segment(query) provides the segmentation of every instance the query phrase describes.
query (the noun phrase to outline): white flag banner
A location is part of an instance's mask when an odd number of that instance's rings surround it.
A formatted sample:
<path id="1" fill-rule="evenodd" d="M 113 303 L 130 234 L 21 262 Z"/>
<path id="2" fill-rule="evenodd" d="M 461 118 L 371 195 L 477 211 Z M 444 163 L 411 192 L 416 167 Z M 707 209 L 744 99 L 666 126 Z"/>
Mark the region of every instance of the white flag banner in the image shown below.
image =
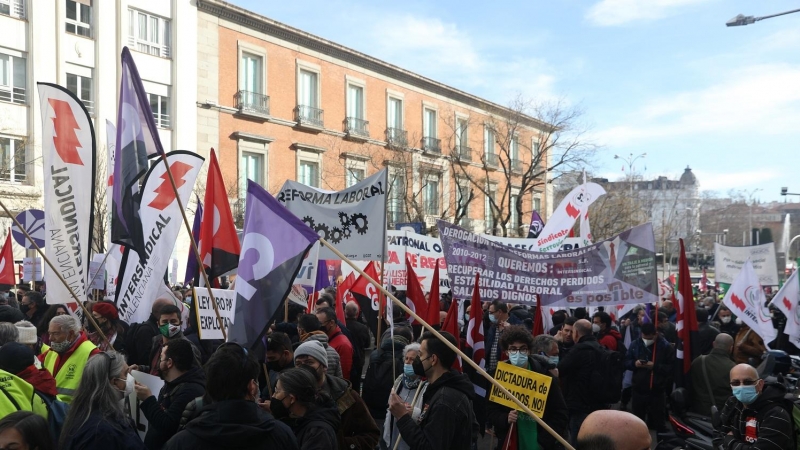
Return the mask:
<path id="1" fill-rule="evenodd" d="M 116 296 L 120 319 L 128 323 L 142 322 L 148 319 L 153 301 L 158 298 L 159 287 L 164 285 L 164 277 L 180 229 L 183 225 L 181 212 L 163 162 L 158 162 L 152 166 L 144 177 L 141 193 L 140 215 L 145 243 L 146 254 L 142 258 L 132 249 L 126 248 L 120 270 L 121 274 Z M 174 151 L 167 154 L 170 170 L 175 180 L 182 204 L 186 205 L 204 160 L 197 154 L 187 151 Z"/>
<path id="2" fill-rule="evenodd" d="M 544 228 L 537 238 L 535 238 L 537 249 L 543 252 L 549 252 L 556 251 L 560 248 L 563 241 L 567 238 L 577 219 L 583 213 L 587 213 L 590 205 L 598 198 L 607 192 L 598 184 L 589 182 L 582 184 L 573 189 L 564 199 L 548 220 Z"/>
<path id="3" fill-rule="evenodd" d="M 307 186 L 295 181 L 287 180 L 276 197 L 287 209 L 350 259 L 379 261 L 383 259 L 386 219 L 387 170 L 385 169 L 342 191 L 329 191 Z M 339 259 L 332 251 L 324 247 L 320 251 L 319 259 Z"/>
<path id="4" fill-rule="evenodd" d="M 786 315 L 786 323 L 784 333 L 792 338 L 793 342 L 800 338 L 800 308 L 797 306 L 800 302 L 800 282 L 798 279 L 798 271 L 795 271 L 786 281 L 782 288 L 776 293 L 771 302 Z"/>
<path id="5" fill-rule="evenodd" d="M 304 257 L 301 267 L 292 285 L 300 285 L 308 289 L 308 293 L 313 292 L 316 282 L 317 270 L 319 270 L 319 253 L 321 245 L 319 242 L 315 242 Z M 324 271 L 327 268 L 323 268 Z"/>
<path id="6" fill-rule="evenodd" d="M 748 259 L 744 264 L 740 272 L 731 285 L 724 298 L 723 302 L 731 311 L 754 331 L 761 336 L 765 344 L 775 339 L 778 332 L 773 327 L 771 314 L 766 304 L 766 298 L 755 271 L 751 263 Z"/>
<path id="7" fill-rule="evenodd" d="M 88 271 L 94 216 L 93 209 L 95 186 L 96 151 L 94 129 L 89 115 L 82 102 L 70 92 L 61 86 L 45 83 L 38 83 L 42 120 L 42 139 L 41 143 L 44 185 L 43 195 L 45 215 L 45 252 L 58 271 L 45 271 L 44 280 L 47 286 L 49 304 L 62 304 L 73 300 L 70 290 L 82 301 L 86 300 Z M 69 286 L 69 290 L 59 279 L 59 273 Z"/>
<path id="8" fill-rule="evenodd" d="M 745 261 L 750 261 L 759 281 L 762 286 L 779 286 L 776 255 L 774 243 L 743 247 L 728 247 L 715 242 L 715 282 L 731 284 L 744 265 Z"/>

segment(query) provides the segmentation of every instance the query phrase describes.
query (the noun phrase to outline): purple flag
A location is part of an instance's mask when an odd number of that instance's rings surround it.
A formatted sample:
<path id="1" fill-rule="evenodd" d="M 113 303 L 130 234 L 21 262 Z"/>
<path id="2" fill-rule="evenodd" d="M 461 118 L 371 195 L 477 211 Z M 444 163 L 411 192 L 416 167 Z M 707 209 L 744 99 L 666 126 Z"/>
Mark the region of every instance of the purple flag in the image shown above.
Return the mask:
<path id="1" fill-rule="evenodd" d="M 301 267 L 305 254 L 319 238 L 318 234 L 290 212 L 258 184 L 248 180 L 243 236 L 237 276 L 235 287 L 237 297 L 233 325 L 229 330 L 228 340 L 249 347 L 258 342 L 278 309 L 286 298 Z"/>
<path id="2" fill-rule="evenodd" d="M 653 313 L 651 309 L 651 305 L 652 304 L 648 303 L 645 306 L 645 314 L 642 321 L 644 323 L 652 323 L 652 315 Z"/>
<path id="3" fill-rule="evenodd" d="M 190 249 L 187 261 L 184 283 L 184 286 L 189 284 L 194 279 L 199 276 L 197 259 L 192 250 Z M 192 235 L 196 243 L 198 243 L 203 214 L 203 206 L 198 197 L 197 198 L 197 207 L 192 228 Z"/>
<path id="4" fill-rule="evenodd" d="M 138 201 L 139 179 L 148 169 L 148 158 L 154 155 L 163 155 L 164 151 L 160 141 L 149 100 L 132 57 L 127 47 L 123 47 L 121 58 L 121 79 L 114 166 L 114 180 L 112 196 L 112 208 L 111 241 L 137 250 L 140 255 L 145 255 Z"/>
<path id="5" fill-rule="evenodd" d="M 315 284 L 315 293 L 331 285 L 330 280 L 328 275 L 328 271 L 327 260 L 318 260 L 318 264 L 317 268 Z"/>
<path id="6" fill-rule="evenodd" d="M 543 220 L 537 211 L 533 210 L 531 222 L 528 233 L 528 238 L 537 238 L 541 232 L 545 225 Z"/>

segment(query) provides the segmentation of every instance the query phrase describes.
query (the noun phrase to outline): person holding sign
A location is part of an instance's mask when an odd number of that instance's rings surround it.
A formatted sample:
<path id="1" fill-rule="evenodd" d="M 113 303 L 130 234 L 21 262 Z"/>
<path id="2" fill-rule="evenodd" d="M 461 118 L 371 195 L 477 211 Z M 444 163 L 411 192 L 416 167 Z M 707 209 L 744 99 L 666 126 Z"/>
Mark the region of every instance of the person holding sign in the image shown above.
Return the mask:
<path id="1" fill-rule="evenodd" d="M 522 444 L 528 440 L 538 443 L 539 447 L 543 449 L 559 449 L 564 448 L 553 436 L 545 432 L 538 432 L 536 422 L 527 417 L 523 419 L 516 410 L 502 404 L 490 401 L 487 407 L 487 419 L 494 426 L 495 434 L 498 438 L 498 449 L 503 449 L 506 436 L 510 429 L 516 436 L 519 449 L 534 448 Z M 535 372 L 549 377 L 555 366 L 544 356 L 533 354 L 534 339 L 528 330 L 522 326 L 508 326 L 502 334 L 500 340 L 501 349 L 510 356 L 505 362 L 517 367 Z M 569 418 L 567 407 L 557 381 L 550 383 L 550 387 L 546 395 L 543 418 L 544 422 L 563 437 L 567 437 Z"/>

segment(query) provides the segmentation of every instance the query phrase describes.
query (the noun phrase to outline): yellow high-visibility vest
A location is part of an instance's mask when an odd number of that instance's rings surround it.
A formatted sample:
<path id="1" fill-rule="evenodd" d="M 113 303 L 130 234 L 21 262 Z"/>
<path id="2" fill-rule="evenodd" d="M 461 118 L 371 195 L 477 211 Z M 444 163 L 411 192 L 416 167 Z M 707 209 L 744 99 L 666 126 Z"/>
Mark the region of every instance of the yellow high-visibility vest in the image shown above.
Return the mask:
<path id="1" fill-rule="evenodd" d="M 51 350 L 46 354 L 44 364 L 45 368 L 51 373 L 55 379 L 58 393 L 57 398 L 63 402 L 70 403 L 79 384 L 85 366 L 92 352 L 96 347 L 91 341 L 85 340 L 62 365 L 57 374 L 54 374 L 56 363 L 60 355 L 56 352 Z"/>
<path id="2" fill-rule="evenodd" d="M 23 379 L 4 370 L 0 370 L 0 418 L 17 411 L 30 411 L 47 419 L 48 415 L 47 406 L 39 395 L 35 393 L 35 387 Z"/>

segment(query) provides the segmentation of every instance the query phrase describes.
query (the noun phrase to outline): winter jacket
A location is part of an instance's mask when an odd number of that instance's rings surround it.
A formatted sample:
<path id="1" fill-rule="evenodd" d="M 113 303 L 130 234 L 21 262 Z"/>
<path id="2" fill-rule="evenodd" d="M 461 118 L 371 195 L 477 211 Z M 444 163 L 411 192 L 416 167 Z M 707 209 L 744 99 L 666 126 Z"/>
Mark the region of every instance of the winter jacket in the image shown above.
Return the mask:
<path id="1" fill-rule="evenodd" d="M 154 376 L 159 376 L 158 369 L 158 362 L 161 357 L 161 352 L 165 344 L 164 341 L 163 336 L 159 333 L 151 339 L 151 347 L 149 351 L 149 360 L 148 365 L 140 365 L 138 370 L 142 372 L 148 373 Z M 171 340 L 180 339 L 186 340 L 191 343 L 195 361 L 194 365 L 199 367 L 201 364 L 202 356 L 200 350 L 180 332 L 173 337 L 167 339 L 167 343 Z"/>
<path id="2" fill-rule="evenodd" d="M 394 380 L 403 373 L 404 362 L 403 357 L 403 349 L 408 343 L 405 338 L 396 335 L 394 342 L 389 338 L 382 340 L 380 349 L 371 353 L 362 392 L 364 399 L 374 420 L 381 420 L 386 417 L 388 400 Z"/>
<path id="3" fill-rule="evenodd" d="M 128 420 L 122 423 L 113 422 L 106 419 L 96 412 L 90 415 L 87 421 L 70 436 L 60 448 L 64 450 L 145 450 L 144 444 L 138 434 L 132 421 Z"/>
<path id="4" fill-rule="evenodd" d="M 16 374 L 16 375 L 32 385 L 36 390 L 52 397 L 57 396 L 57 392 L 56 381 L 47 369 L 38 369 L 35 365 L 31 365 Z"/>
<path id="5" fill-rule="evenodd" d="M 621 334 L 615 329 L 610 329 L 605 332 L 601 333 L 597 338 L 599 344 L 613 351 L 617 351 L 617 343 L 623 339 Z"/>
<path id="6" fill-rule="evenodd" d="M 732 395 L 724 406 L 720 415 L 720 427 L 715 430 L 714 442 L 715 446 L 721 445 L 724 450 L 782 450 L 795 448 L 792 424 L 792 415 L 784 406 L 784 397 L 787 391 L 783 385 L 776 383 L 766 383 L 762 392 L 752 404 L 744 405 Z"/>
<path id="7" fill-rule="evenodd" d="M 149 365 L 151 361 L 149 358 L 153 343 L 153 338 L 160 335 L 158 328 L 157 320 L 151 315 L 147 321 L 141 323 L 135 328 L 133 336 L 129 336 L 129 344 L 132 344 L 133 348 L 128 348 L 128 356 L 127 361 L 130 366 L 135 364 L 140 366 Z"/>
<path id="8" fill-rule="evenodd" d="M 656 336 L 654 343 L 647 347 L 641 338 L 632 342 L 625 357 L 625 369 L 633 372 L 632 383 L 633 390 L 640 393 L 657 392 L 664 392 L 670 386 L 674 369 L 674 350 L 667 340 L 660 336 Z M 636 367 L 636 361 L 640 360 L 653 361 L 654 365 L 652 369 Z M 653 346 L 655 346 L 655 360 L 653 356 Z M 651 385 L 651 374 L 652 376 L 652 388 Z"/>
<path id="9" fill-rule="evenodd" d="M 737 336 L 740 326 L 736 324 L 734 320 L 730 320 L 727 324 L 720 322 L 720 326 L 719 328 L 720 332 L 728 334 L 734 338 Z"/>
<path id="10" fill-rule="evenodd" d="M 380 432 L 366 405 L 360 396 L 350 386 L 349 382 L 341 378 L 327 376 L 323 389 L 336 403 L 341 419 L 341 425 L 337 431 L 337 438 L 340 449 L 350 449 L 373 450 L 380 440 Z"/>
<path id="11" fill-rule="evenodd" d="M 712 350 L 714 341 L 719 333 L 719 331 L 706 322 L 698 324 L 697 341 L 697 348 L 702 355 L 706 355 Z M 693 355 L 696 357 L 700 355 Z"/>
<path id="12" fill-rule="evenodd" d="M 676 344 L 678 340 L 677 330 L 676 325 L 668 321 L 664 324 L 659 324 L 658 331 L 668 342 L 672 344 Z M 713 341 L 713 337 L 709 343 L 709 352 L 710 350 L 710 346 Z"/>
<path id="13" fill-rule="evenodd" d="M 340 425 L 341 419 L 335 405 L 332 402 L 324 406 L 315 406 L 308 410 L 304 417 L 288 423 L 294 432 L 297 439 L 300 450 L 338 450 L 338 445 L 336 431 Z"/>
<path id="14" fill-rule="evenodd" d="M 396 379 L 392 389 L 401 399 L 404 402 L 409 404 L 412 409 L 412 419 L 417 420 L 422 413 L 424 393 L 428 385 L 427 381 L 417 379 L 417 386 L 411 389 L 404 383 L 407 379 L 405 373 Z M 408 445 L 400 436 L 397 426 L 397 419 L 387 412 L 384 422 L 382 440 L 384 444 L 381 448 L 386 448 L 393 449 L 397 442 L 397 450 L 410 450 Z"/>
<path id="15" fill-rule="evenodd" d="M 339 326 L 333 328 L 328 336 L 328 340 L 329 346 L 333 348 L 339 355 L 342 374 L 342 377 L 349 380 L 351 376 L 351 372 L 354 360 L 354 350 L 350 341 Z"/>
<path id="16" fill-rule="evenodd" d="M 593 366 L 599 362 L 601 347 L 594 336 L 588 335 L 580 338 L 578 342 L 560 360 L 558 365 L 559 377 L 568 409 L 572 412 L 590 412 L 601 409 L 605 409 L 607 405 L 592 401 L 597 397 L 592 390 L 592 379 Z"/>
<path id="17" fill-rule="evenodd" d="M 734 360 L 737 364 L 748 363 L 748 358 L 754 358 L 759 362 L 766 349 L 763 340 L 756 332 L 746 325 L 742 325 L 734 339 L 734 347 L 733 354 Z"/>
<path id="18" fill-rule="evenodd" d="M 320 342 L 326 350 L 328 364 L 326 370 L 326 375 L 342 378 L 342 370 L 339 353 L 329 345 L 327 335 L 322 331 L 314 331 L 301 336 L 301 343 L 307 340 L 315 340 Z"/>
<path id="19" fill-rule="evenodd" d="M 691 376 L 692 400 L 690 408 L 693 412 L 704 415 L 710 415 L 711 406 L 715 404 L 720 410 L 732 394 L 731 388 L 729 383 L 731 370 L 735 365 L 729 353 L 721 349 L 714 348 L 709 354 L 697 358 L 692 362 L 690 372 Z M 703 373 L 703 364 L 705 364 L 708 381 L 708 385 Z M 711 394 L 709 391 L 710 383 Z"/>
<path id="20" fill-rule="evenodd" d="M 545 406 L 545 413 L 542 420 L 561 436 L 567 439 L 569 418 L 568 410 L 557 379 L 552 379 Z M 488 421 L 494 425 L 495 434 L 499 442 L 503 442 L 509 428 L 508 415 L 512 408 L 490 401 L 487 408 Z M 528 356 L 528 370 L 551 377 L 550 369 L 555 369 L 554 365 L 549 364 L 546 358 L 538 355 Z M 563 447 L 557 439 L 543 429 L 539 429 L 537 440 L 541 449 L 562 449 Z"/>
<path id="21" fill-rule="evenodd" d="M 429 384 L 423 396 L 423 411 L 418 420 L 414 420 L 410 414 L 406 414 L 397 420 L 397 426 L 404 441 L 414 450 L 457 450 L 470 449 L 474 440 L 473 425 L 475 421 L 471 401 L 474 394 L 474 388 L 467 376 L 454 371 L 450 371 L 444 374 L 434 382 Z"/>
<path id="22" fill-rule="evenodd" d="M 521 321 L 527 329 L 531 332 L 533 325 L 533 316 L 529 310 L 525 307 L 521 305 L 517 305 L 509 309 L 509 315 L 514 316 Z"/>
<path id="23" fill-rule="evenodd" d="M 195 398 L 205 394 L 205 376 L 203 370 L 197 366 L 170 382 L 166 382 L 159 393 L 157 399 L 152 395 L 143 401 L 140 406 L 148 422 L 148 427 L 144 442 L 148 449 L 160 449 L 178 430 L 180 419 L 187 404 Z"/>
<path id="24" fill-rule="evenodd" d="M 255 402 L 244 400 L 226 400 L 210 404 L 202 408 L 200 415 L 188 423 L 183 431 L 178 432 L 163 446 L 164 450 L 215 450 L 219 449 L 238 450 L 299 450 L 296 438 L 288 426 L 263 412 Z"/>
<path id="25" fill-rule="evenodd" d="M 371 346 L 371 339 L 368 327 L 356 319 L 352 318 L 346 318 L 346 326 L 352 335 L 359 349 L 363 355 L 363 350 Z"/>

